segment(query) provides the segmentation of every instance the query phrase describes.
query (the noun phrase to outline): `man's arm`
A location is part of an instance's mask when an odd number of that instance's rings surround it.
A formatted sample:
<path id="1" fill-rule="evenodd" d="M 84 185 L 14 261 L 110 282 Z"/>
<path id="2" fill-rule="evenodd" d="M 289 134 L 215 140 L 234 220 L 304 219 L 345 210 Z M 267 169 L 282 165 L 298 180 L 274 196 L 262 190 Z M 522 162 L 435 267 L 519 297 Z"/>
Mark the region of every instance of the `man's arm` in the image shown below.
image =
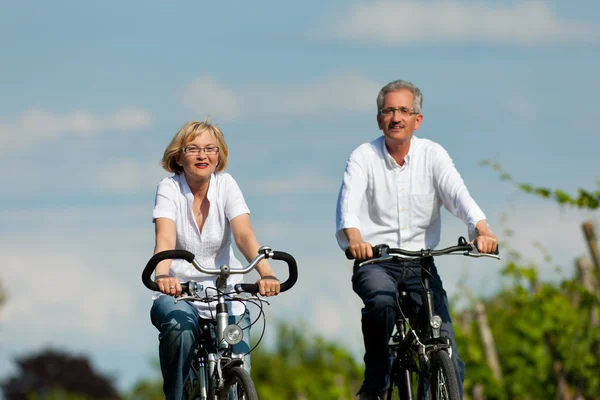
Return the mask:
<path id="1" fill-rule="evenodd" d="M 361 242 L 360 225 L 359 215 L 362 203 L 364 200 L 367 187 L 368 176 L 363 165 L 362 158 L 354 152 L 350 157 L 347 162 L 342 183 L 338 197 L 336 212 L 336 238 L 341 249 L 344 250 L 349 247 L 351 239 L 355 243 L 359 237 Z"/>
<path id="2" fill-rule="evenodd" d="M 479 252 L 490 253 L 494 252 L 497 247 L 498 240 L 487 224 L 485 215 L 471 196 L 462 178 L 458 172 L 452 160 L 446 151 L 441 146 L 435 151 L 433 169 L 437 190 L 442 200 L 445 207 L 454 215 L 461 219 L 469 228 L 469 240 L 476 245 Z"/>

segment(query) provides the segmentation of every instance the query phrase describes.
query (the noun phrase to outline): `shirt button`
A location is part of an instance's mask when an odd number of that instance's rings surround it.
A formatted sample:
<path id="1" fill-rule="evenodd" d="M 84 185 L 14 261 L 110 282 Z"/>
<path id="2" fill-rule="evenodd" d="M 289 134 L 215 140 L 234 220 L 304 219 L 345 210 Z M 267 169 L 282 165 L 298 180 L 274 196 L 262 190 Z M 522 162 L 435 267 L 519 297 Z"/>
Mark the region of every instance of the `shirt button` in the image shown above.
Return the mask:
<path id="1" fill-rule="evenodd" d="M 403 206 L 400 210 L 401 212 L 405 211 L 405 209 Z"/>
<path id="2" fill-rule="evenodd" d="M 406 227 L 402 227 L 401 230 L 406 230 Z"/>
<path id="3" fill-rule="evenodd" d="M 400 188 L 400 192 L 403 192 L 404 190 L 404 188 Z"/>

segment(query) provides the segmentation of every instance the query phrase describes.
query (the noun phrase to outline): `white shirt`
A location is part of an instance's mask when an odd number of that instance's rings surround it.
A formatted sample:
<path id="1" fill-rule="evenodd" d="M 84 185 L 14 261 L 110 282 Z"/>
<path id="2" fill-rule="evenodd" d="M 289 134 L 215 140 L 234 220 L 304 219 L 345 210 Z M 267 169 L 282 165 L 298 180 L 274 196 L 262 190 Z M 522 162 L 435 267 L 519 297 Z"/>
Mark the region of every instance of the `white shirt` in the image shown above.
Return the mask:
<path id="1" fill-rule="evenodd" d="M 153 221 L 158 218 L 168 218 L 174 221 L 176 225 L 176 242 L 175 249 L 181 249 L 189 251 L 195 255 L 195 259 L 204 267 L 218 269 L 222 265 L 228 265 L 233 269 L 241 269 L 242 265 L 235 257 L 232 246 L 230 220 L 242 214 L 250 214 L 239 187 L 231 175 L 224 173 L 216 173 L 211 175 L 207 198 L 209 202 L 209 211 L 201 232 L 196 221 L 193 206 L 194 197 L 183 174 L 177 174 L 163 179 L 158 185 L 153 213 Z M 169 274 L 176 277 L 182 282 L 193 280 L 207 287 L 215 288 L 216 276 L 201 273 L 185 260 L 173 260 Z M 243 314 L 245 309 L 244 305 L 237 301 L 229 303 L 230 314 L 237 315 Z M 208 319 L 211 315 L 207 304 L 199 302 L 190 302 L 198 308 L 201 316 Z M 243 275 L 238 274 L 228 277 L 227 292 L 232 291 L 234 285 L 243 281 Z M 214 315 L 216 302 L 212 302 L 210 307 Z M 214 295 L 217 291 L 208 289 L 207 295 Z M 161 295 L 157 292 L 154 299 Z"/>
<path id="2" fill-rule="evenodd" d="M 466 223 L 470 240 L 475 237 L 475 224 L 479 221 L 485 219 L 485 215 L 471 197 L 451 158 L 442 146 L 429 140 L 413 137 L 403 166 L 399 165 L 390 155 L 385 145 L 384 135 L 371 142 L 363 144 L 353 151 L 348 159 L 341 188 L 338 197 L 336 220 L 336 235 L 340 248 L 345 249 L 348 245 L 347 238 L 342 230 L 346 228 L 356 228 L 360 230 L 363 240 L 373 245 L 386 244 L 391 247 L 418 250 L 438 246 L 441 228 L 440 209 L 442 204 L 453 214 Z"/>

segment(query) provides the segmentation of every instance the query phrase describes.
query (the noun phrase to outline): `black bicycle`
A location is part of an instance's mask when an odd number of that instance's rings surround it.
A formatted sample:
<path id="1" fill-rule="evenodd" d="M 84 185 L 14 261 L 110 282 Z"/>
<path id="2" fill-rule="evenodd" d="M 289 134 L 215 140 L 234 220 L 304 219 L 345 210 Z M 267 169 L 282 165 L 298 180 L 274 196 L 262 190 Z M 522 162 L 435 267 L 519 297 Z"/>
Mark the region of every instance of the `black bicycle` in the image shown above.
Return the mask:
<path id="1" fill-rule="evenodd" d="M 386 245 L 373 246 L 373 258 L 360 263 L 359 267 L 372 264 L 397 260 L 412 262 L 421 266 L 421 276 L 422 288 L 421 292 L 422 306 L 418 306 L 400 281 L 397 293 L 397 302 L 399 311 L 396 325 L 389 344 L 391 361 L 390 378 L 390 386 L 387 393 L 387 400 L 413 400 L 416 385 L 416 399 L 449 400 L 459 400 L 460 396 L 456 374 L 451 358 L 452 348 L 449 338 L 441 337 L 442 318 L 434 313 L 434 300 L 429 279 L 433 262 L 423 262 L 432 257 L 446 255 L 460 255 L 472 257 L 488 257 L 499 259 L 498 250 L 493 254 L 477 253 L 475 247 L 467 242 L 463 236 L 458 239 L 458 245 L 439 250 L 425 249 L 418 251 L 409 251 L 390 247 Z M 419 310 L 407 316 L 408 310 Z M 345 254 L 350 258 L 348 250 Z"/>
<path id="2" fill-rule="evenodd" d="M 248 372 L 243 368 L 245 355 L 249 354 L 260 343 L 266 327 L 265 322 L 260 338 L 251 350 L 245 354 L 234 354 L 231 347 L 243 339 L 243 329 L 237 324 L 229 324 L 229 312 L 226 300 L 248 302 L 256 305 L 259 309 L 258 315 L 250 326 L 254 325 L 261 317 L 264 319 L 263 304 L 270 304 L 267 300 L 258 298 L 258 284 L 243 283 L 235 285 L 235 292 L 225 292 L 227 285 L 227 278 L 232 274 L 246 274 L 252 270 L 264 259 L 281 260 L 288 264 L 289 278 L 280 285 L 280 293 L 289 290 L 297 281 L 297 265 L 295 259 L 288 253 L 273 250 L 266 246 L 259 248 L 258 254 L 244 269 L 232 269 L 225 264 L 218 269 L 206 269 L 194 259 L 194 254 L 184 250 L 168 250 L 157 253 L 148 262 L 142 273 L 142 281 L 149 290 L 157 291 L 158 287 L 151 276 L 159 262 L 168 259 L 184 259 L 189 262 L 200 272 L 217 276 L 215 288 L 205 288 L 193 281 L 182 283 L 182 292 L 186 295 L 173 300 L 176 301 L 198 301 L 208 303 L 216 301 L 216 312 L 212 319 L 201 319 L 201 334 L 194 351 L 195 355 L 192 362 L 192 371 L 186 383 L 186 398 L 196 400 L 257 400 L 258 398 L 254 384 Z"/>

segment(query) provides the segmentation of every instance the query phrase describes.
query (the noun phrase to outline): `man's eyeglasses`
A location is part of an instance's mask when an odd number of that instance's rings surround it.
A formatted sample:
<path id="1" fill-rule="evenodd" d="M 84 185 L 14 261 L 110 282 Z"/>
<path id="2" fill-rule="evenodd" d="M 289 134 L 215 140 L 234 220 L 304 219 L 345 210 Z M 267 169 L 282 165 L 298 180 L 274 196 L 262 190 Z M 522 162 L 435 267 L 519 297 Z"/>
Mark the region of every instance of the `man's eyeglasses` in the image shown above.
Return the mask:
<path id="1" fill-rule="evenodd" d="M 396 112 L 402 117 L 409 117 L 409 116 L 414 114 L 418 114 L 418 112 L 416 112 L 414 108 L 401 107 L 397 108 L 393 108 L 389 107 L 391 108 L 385 108 L 379 111 L 380 114 L 385 117 L 393 116 Z"/>
<path id="2" fill-rule="evenodd" d="M 188 146 L 183 149 L 183 150 L 186 155 L 194 156 L 199 155 L 201 151 L 203 151 L 208 155 L 213 155 L 218 153 L 218 147 L 216 146 L 199 147 L 195 146 Z"/>

